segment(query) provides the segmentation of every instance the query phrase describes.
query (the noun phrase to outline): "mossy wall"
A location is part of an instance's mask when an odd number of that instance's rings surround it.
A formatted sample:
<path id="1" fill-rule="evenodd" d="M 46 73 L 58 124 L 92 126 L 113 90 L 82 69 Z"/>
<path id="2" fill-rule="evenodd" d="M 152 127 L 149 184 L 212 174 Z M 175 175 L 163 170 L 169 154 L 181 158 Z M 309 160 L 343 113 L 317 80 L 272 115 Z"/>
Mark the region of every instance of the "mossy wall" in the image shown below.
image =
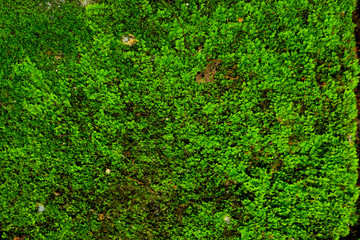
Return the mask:
<path id="1" fill-rule="evenodd" d="M 1 40 L 0 123 L 1 146 L 0 230 L 3 237 L 27 236 L 36 239 L 238 239 L 336 239 L 349 233 L 349 225 L 356 223 L 355 202 L 358 198 L 356 149 L 348 135 L 354 136 L 356 128 L 356 105 L 353 90 L 358 82 L 359 67 L 350 50 L 355 45 L 351 13 L 355 7 L 353 1 L 225 1 L 219 4 L 214 1 L 122 1 L 108 0 L 82 7 L 78 2 L 67 1 L 56 8 L 43 9 L 44 1 L 1 3 Z M 134 36 L 132 44 L 124 44 L 122 36 Z"/>

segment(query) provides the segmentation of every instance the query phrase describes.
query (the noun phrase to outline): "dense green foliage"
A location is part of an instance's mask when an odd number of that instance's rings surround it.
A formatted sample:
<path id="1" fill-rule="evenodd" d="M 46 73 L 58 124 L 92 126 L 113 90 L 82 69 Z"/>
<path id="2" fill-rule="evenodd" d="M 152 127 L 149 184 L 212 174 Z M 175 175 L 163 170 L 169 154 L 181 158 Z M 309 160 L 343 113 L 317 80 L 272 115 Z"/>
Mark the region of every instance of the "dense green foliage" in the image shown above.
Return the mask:
<path id="1" fill-rule="evenodd" d="M 348 136 L 355 136 L 356 105 L 353 90 L 359 81 L 355 77 L 360 71 L 349 50 L 355 45 L 350 13 L 356 8 L 353 1 L 290 0 L 286 1 L 191 1 L 104 0 L 85 8 L 73 1 L 67 1 L 59 7 L 44 10 L 38 5 L 47 1 L 15 1 L 11 4 L 1 0 L 0 75 L 0 184 L 0 233 L 7 239 L 26 234 L 33 239 L 336 239 L 349 233 L 348 226 L 356 222 L 355 205 L 359 193 L 356 187 L 357 169 L 356 150 Z M 132 46 L 123 44 L 122 35 L 133 34 L 138 42 Z M 44 212 L 38 213 L 39 204 L 45 208 Z"/>

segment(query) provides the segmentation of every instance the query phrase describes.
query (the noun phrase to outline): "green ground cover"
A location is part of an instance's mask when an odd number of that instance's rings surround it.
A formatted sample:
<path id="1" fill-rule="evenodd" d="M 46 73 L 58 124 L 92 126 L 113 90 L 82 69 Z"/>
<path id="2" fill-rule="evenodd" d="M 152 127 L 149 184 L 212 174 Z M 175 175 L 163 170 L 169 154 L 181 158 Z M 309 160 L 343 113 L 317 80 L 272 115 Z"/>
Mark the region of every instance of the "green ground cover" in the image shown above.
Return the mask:
<path id="1" fill-rule="evenodd" d="M 355 186 L 357 161 L 355 148 L 347 136 L 355 133 L 356 106 L 350 95 L 357 82 L 355 77 L 360 68 L 346 59 L 348 45 L 353 42 L 345 23 L 350 23 L 351 17 L 338 11 L 352 12 L 354 6 L 348 1 L 326 5 L 304 2 L 227 2 L 219 5 L 214 1 L 147 2 L 107 1 L 85 7 L 69 1 L 60 7 L 43 10 L 37 1 L 22 8 L 3 3 L 2 12 L 13 9 L 12 14 L 2 17 L 2 60 L 0 93 L 1 99 L 1 162 L 0 231 L 4 238 L 26 235 L 35 239 L 208 239 L 216 238 L 243 239 L 336 239 L 348 233 L 348 226 L 356 221 L 354 204 L 359 194 Z M 124 45 L 123 36 L 132 34 L 134 42 Z M 326 47 L 333 50 L 330 57 L 322 51 Z M 325 22 L 327 27 L 314 27 Z"/>

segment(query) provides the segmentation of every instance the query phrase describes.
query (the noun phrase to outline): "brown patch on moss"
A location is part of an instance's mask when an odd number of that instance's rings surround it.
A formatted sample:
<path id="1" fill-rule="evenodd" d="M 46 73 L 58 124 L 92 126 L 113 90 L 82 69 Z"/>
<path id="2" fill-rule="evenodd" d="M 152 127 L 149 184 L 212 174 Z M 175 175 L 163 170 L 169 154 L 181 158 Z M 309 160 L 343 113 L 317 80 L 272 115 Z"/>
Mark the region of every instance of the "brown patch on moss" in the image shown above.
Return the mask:
<path id="1" fill-rule="evenodd" d="M 221 59 L 217 60 L 216 59 L 212 59 L 211 58 L 210 63 L 208 63 L 204 71 L 205 72 L 200 73 L 196 75 L 196 82 L 200 84 L 201 83 L 215 82 L 213 81 L 213 77 L 217 71 L 216 68 L 220 63 L 222 61 Z"/>

